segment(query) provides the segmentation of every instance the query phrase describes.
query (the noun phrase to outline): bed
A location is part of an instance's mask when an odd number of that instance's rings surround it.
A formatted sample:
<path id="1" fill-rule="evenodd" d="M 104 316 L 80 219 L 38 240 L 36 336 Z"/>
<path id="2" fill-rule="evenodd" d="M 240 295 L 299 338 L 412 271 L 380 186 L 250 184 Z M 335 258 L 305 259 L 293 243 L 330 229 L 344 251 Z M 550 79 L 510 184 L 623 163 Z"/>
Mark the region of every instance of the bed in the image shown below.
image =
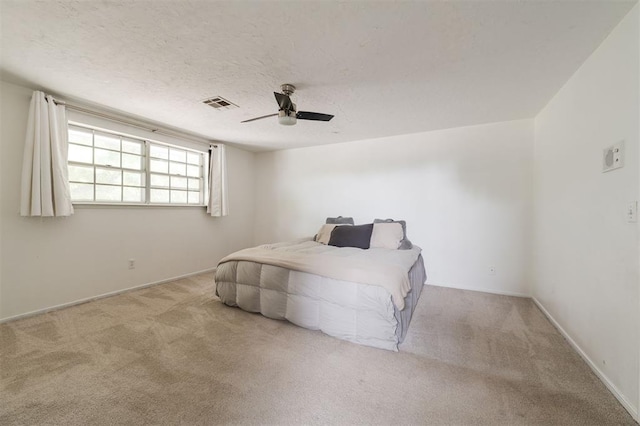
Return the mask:
<path id="1" fill-rule="evenodd" d="M 338 247 L 318 242 L 317 237 L 264 245 L 239 251 L 224 258 L 219 262 L 215 275 L 216 294 L 224 304 L 280 320 L 285 320 L 302 327 L 323 332 L 329 335 L 359 344 L 395 351 L 404 339 L 426 278 L 426 273 L 420 247 L 414 246 L 405 250 L 374 247 L 366 249 L 351 247 Z"/>

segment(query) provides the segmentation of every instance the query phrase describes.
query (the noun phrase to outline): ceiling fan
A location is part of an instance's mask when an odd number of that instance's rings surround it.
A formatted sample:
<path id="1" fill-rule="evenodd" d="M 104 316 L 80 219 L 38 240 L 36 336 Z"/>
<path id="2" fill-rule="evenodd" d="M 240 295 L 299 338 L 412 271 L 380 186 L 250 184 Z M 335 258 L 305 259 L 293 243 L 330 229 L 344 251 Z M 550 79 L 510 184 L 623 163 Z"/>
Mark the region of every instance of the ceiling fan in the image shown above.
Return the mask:
<path id="1" fill-rule="evenodd" d="M 295 86 L 291 84 L 282 84 L 281 89 L 282 93 L 274 92 L 275 97 L 279 107 L 279 112 L 242 121 L 244 123 L 258 120 L 270 117 L 278 116 L 278 122 L 282 125 L 296 125 L 297 119 L 304 120 L 325 121 L 329 121 L 334 117 L 333 115 L 306 111 L 296 111 L 296 105 L 291 100 L 290 96 L 295 92 Z"/>

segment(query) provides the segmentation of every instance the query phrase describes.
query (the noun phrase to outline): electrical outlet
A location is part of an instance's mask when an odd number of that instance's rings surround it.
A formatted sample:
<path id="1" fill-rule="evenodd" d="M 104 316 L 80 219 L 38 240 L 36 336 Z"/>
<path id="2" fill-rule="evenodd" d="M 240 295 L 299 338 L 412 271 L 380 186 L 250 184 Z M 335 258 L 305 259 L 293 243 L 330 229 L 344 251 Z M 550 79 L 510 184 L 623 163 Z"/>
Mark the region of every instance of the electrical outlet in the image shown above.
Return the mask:
<path id="1" fill-rule="evenodd" d="M 489 275 L 496 275 L 496 268 L 493 266 L 489 266 L 488 271 Z"/>
<path id="2" fill-rule="evenodd" d="M 135 263 L 136 263 L 135 259 L 129 259 L 128 261 L 128 265 L 129 269 L 135 269 Z"/>

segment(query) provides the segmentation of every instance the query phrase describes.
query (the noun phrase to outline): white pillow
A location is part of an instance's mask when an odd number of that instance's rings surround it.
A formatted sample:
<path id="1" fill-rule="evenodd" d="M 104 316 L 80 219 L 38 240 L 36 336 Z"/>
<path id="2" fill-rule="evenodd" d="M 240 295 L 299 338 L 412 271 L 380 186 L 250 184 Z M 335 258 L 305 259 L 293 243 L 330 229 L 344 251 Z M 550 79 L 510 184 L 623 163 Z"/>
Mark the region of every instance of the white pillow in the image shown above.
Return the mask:
<path id="1" fill-rule="evenodd" d="M 317 234 L 315 238 L 315 241 L 320 243 L 323 244 L 327 245 L 330 239 L 331 233 L 336 226 L 339 226 L 336 224 L 324 224 L 320 229 Z"/>
<path id="2" fill-rule="evenodd" d="M 399 246 L 404 237 L 403 229 L 400 223 L 394 222 L 396 223 L 374 223 L 370 243 L 370 248 L 379 248 L 398 249 Z"/>

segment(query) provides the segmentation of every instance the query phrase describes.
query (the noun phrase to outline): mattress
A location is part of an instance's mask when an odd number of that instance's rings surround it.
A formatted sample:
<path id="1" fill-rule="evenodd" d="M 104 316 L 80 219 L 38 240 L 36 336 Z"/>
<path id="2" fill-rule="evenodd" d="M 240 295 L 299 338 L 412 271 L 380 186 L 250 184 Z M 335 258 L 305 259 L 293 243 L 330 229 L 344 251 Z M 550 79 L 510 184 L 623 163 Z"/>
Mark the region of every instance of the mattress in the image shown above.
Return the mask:
<path id="1" fill-rule="evenodd" d="M 364 345 L 395 351 L 404 338 L 426 277 L 423 259 L 418 249 L 418 257 L 406 274 L 411 287 L 401 303 L 395 303 L 389 290 L 382 286 L 338 279 L 276 265 L 246 260 L 234 260 L 233 256 L 219 264 L 215 274 L 216 293 L 222 302 L 230 306 L 236 306 L 246 311 L 259 313 L 269 318 L 288 321 L 299 326 L 313 330 L 319 330 L 331 336 Z M 313 245 L 305 242 L 299 251 L 315 251 Z M 341 247 L 327 250 L 325 246 L 317 249 L 333 253 Z M 282 245 L 287 251 L 296 245 Z"/>

